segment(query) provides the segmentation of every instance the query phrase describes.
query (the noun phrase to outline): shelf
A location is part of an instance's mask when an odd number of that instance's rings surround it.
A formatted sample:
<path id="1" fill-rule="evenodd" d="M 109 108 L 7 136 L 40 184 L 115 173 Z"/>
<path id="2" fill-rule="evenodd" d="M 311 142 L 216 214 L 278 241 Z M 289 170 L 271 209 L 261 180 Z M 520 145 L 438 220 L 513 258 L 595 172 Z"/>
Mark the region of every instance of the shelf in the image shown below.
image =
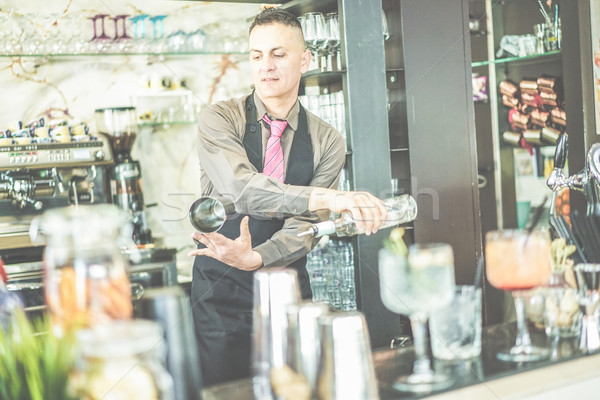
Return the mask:
<path id="1" fill-rule="evenodd" d="M 327 71 L 313 70 L 309 71 L 302 75 L 302 84 L 304 85 L 327 86 L 333 83 L 341 82 L 343 75 L 346 71 Z"/>
<path id="2" fill-rule="evenodd" d="M 148 90 L 135 94 L 135 97 L 139 98 L 143 98 L 152 97 L 150 98 L 159 97 L 178 97 L 190 95 L 192 93 L 190 90 L 186 89 L 166 90 L 168 89 L 148 89 Z"/>
<path id="3" fill-rule="evenodd" d="M 193 125 L 197 123 L 197 121 L 172 121 L 170 122 L 167 121 L 163 122 L 139 122 L 137 125 L 140 127 L 148 127 L 161 126 L 182 125 Z"/>
<path id="4" fill-rule="evenodd" d="M 542 54 L 537 54 L 528 56 L 520 57 L 511 57 L 493 60 L 494 61 L 489 61 L 475 62 L 471 64 L 472 68 L 484 66 L 491 64 L 496 64 L 496 65 L 509 63 L 516 64 L 521 64 L 543 62 L 549 62 L 561 59 L 560 58 L 561 54 L 560 50 L 556 50 L 558 51 L 554 51 Z"/>
<path id="5" fill-rule="evenodd" d="M 205 51 L 197 51 L 195 52 L 164 52 L 160 53 L 154 52 L 121 52 L 113 53 L 115 52 L 92 53 L 68 54 L 0 54 L 0 58 L 12 58 L 16 57 L 37 58 L 55 58 L 60 59 L 65 58 L 80 58 L 95 57 L 118 56 L 125 56 L 134 57 L 141 56 L 168 57 L 172 58 L 177 57 L 183 57 L 203 55 L 223 55 L 227 54 L 234 55 L 247 55 L 250 53 L 242 52 Z"/>
<path id="6" fill-rule="evenodd" d="M 283 3 L 282 2 L 282 0 L 212 0 L 212 2 L 217 3 L 244 3 L 263 4 L 274 4 L 274 5 Z M 206 1 L 204 0 L 183 0 L 186 1 Z"/>
<path id="7" fill-rule="evenodd" d="M 322 12 L 324 13 L 337 11 L 337 0 L 291 0 L 284 4 L 282 8 L 287 10 L 293 14 L 298 16 L 303 15 L 309 12 Z"/>

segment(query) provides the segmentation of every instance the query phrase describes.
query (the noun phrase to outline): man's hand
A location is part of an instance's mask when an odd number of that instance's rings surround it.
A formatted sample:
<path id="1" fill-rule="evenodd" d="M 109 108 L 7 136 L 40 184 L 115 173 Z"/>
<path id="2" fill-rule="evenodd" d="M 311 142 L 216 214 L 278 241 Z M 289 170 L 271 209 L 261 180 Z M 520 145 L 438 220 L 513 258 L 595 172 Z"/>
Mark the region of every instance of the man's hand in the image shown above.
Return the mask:
<path id="1" fill-rule="evenodd" d="M 198 232 L 193 232 L 192 237 L 206 246 L 206 248 L 194 250 L 188 253 L 188 256 L 197 256 L 204 255 L 215 259 L 240 270 L 251 271 L 256 270 L 262 266 L 262 258 L 258 252 L 252 250 L 251 237 L 248 225 L 248 218 L 247 216 L 242 219 L 240 226 L 240 236 L 234 240 L 228 238 L 221 234 L 215 232 L 213 233 L 202 234 Z"/>
<path id="2" fill-rule="evenodd" d="M 328 209 L 334 212 L 349 212 L 352 216 L 357 226 L 359 232 L 369 235 L 377 232 L 382 222 L 387 219 L 387 209 L 381 200 L 368 192 L 358 191 L 345 192 L 332 189 L 320 188 L 315 188 L 311 193 L 309 200 L 309 210 L 315 211 L 322 209 Z"/>

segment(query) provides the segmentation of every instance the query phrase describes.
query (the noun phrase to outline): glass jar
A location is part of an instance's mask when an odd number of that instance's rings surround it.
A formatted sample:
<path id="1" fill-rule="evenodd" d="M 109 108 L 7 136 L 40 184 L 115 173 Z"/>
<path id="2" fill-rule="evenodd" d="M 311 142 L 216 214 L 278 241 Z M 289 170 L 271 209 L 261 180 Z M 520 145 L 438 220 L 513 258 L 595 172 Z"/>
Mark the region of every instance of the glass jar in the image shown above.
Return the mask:
<path id="1" fill-rule="evenodd" d="M 43 260 L 45 300 L 51 314 L 55 333 L 60 335 L 63 331 L 79 327 L 86 327 L 114 320 L 126 320 L 132 317 L 131 287 L 126 271 L 127 263 L 119 248 L 131 243 L 131 225 L 127 213 L 113 205 L 103 204 L 52 209 L 33 220 L 30 229 L 30 237 L 35 244 L 46 244 Z"/>
<path id="2" fill-rule="evenodd" d="M 164 366 L 165 350 L 162 328 L 157 322 L 137 319 L 129 321 L 115 321 L 79 331 L 77 337 L 80 355 L 75 369 L 69 379 L 69 389 L 76 398 L 87 399 L 102 399 L 106 398 L 128 400 L 170 400 L 174 398 L 173 381 Z"/>

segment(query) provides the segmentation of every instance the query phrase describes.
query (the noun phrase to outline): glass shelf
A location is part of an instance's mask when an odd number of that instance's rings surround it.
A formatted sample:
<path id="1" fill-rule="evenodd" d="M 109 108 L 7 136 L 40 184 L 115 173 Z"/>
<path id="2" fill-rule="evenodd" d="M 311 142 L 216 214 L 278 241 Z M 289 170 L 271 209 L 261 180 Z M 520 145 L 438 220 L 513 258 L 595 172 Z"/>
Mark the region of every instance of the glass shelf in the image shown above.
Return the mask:
<path id="1" fill-rule="evenodd" d="M 250 53 L 244 52 L 234 52 L 212 51 L 197 51 L 193 52 L 115 52 L 89 53 L 67 54 L 0 54 L 0 58 L 24 57 L 33 58 L 70 58 L 74 57 L 78 58 L 89 57 L 118 56 L 144 56 L 167 57 L 182 57 L 202 55 L 247 55 Z"/>
<path id="2" fill-rule="evenodd" d="M 484 66 L 491 64 L 497 64 L 516 63 L 520 64 L 532 62 L 538 62 L 542 61 L 545 62 L 557 60 L 559 59 L 561 54 L 560 50 L 549 52 L 542 54 L 538 54 L 521 57 L 511 57 L 499 59 L 496 59 L 490 62 L 490 61 L 475 62 L 471 64 L 472 68 Z"/>
<path id="3" fill-rule="evenodd" d="M 148 127 L 161 126 L 182 125 L 193 125 L 197 123 L 197 121 L 193 120 L 195 121 L 175 121 L 167 122 L 169 121 L 161 122 L 153 122 L 155 121 L 149 122 L 151 121 L 145 122 L 138 122 L 137 126 L 142 127 Z"/>

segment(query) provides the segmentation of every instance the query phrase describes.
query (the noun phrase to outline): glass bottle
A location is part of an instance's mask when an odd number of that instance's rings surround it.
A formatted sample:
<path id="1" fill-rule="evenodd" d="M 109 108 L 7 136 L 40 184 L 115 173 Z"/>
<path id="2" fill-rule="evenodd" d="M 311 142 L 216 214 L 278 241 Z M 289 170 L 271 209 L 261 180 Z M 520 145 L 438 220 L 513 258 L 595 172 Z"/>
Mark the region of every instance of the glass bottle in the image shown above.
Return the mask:
<path id="1" fill-rule="evenodd" d="M 386 199 L 383 201 L 387 209 L 388 215 L 387 220 L 381 224 L 380 229 L 395 226 L 413 221 L 417 215 L 417 205 L 413 197 L 407 194 Z M 339 218 L 314 224 L 305 231 L 298 234 L 298 237 L 309 235 L 318 237 L 335 233 L 338 236 L 352 236 L 360 233 L 357 228 L 354 220 L 350 213 L 346 212 L 341 214 Z"/>
<path id="2" fill-rule="evenodd" d="M 114 320 L 126 320 L 131 318 L 133 309 L 131 295 L 131 286 L 126 272 L 127 262 L 123 256 L 120 247 L 134 245 L 131 239 L 132 227 L 127 213 L 114 205 L 101 204 L 51 209 L 33 220 L 30 229 L 30 236 L 34 244 L 46 244 L 43 260 L 44 272 L 44 288 L 45 300 L 51 315 L 55 334 L 60 335 L 66 330 L 82 327 L 86 327 Z"/>
<path id="3" fill-rule="evenodd" d="M 100 399 L 104 398 L 146 400 L 172 400 L 174 396 L 173 379 L 164 367 L 166 352 L 162 329 L 156 321 L 136 319 L 129 321 L 117 321 L 79 331 L 77 337 L 80 355 L 75 371 L 69 376 L 69 386 L 74 395 L 82 399 Z"/>

